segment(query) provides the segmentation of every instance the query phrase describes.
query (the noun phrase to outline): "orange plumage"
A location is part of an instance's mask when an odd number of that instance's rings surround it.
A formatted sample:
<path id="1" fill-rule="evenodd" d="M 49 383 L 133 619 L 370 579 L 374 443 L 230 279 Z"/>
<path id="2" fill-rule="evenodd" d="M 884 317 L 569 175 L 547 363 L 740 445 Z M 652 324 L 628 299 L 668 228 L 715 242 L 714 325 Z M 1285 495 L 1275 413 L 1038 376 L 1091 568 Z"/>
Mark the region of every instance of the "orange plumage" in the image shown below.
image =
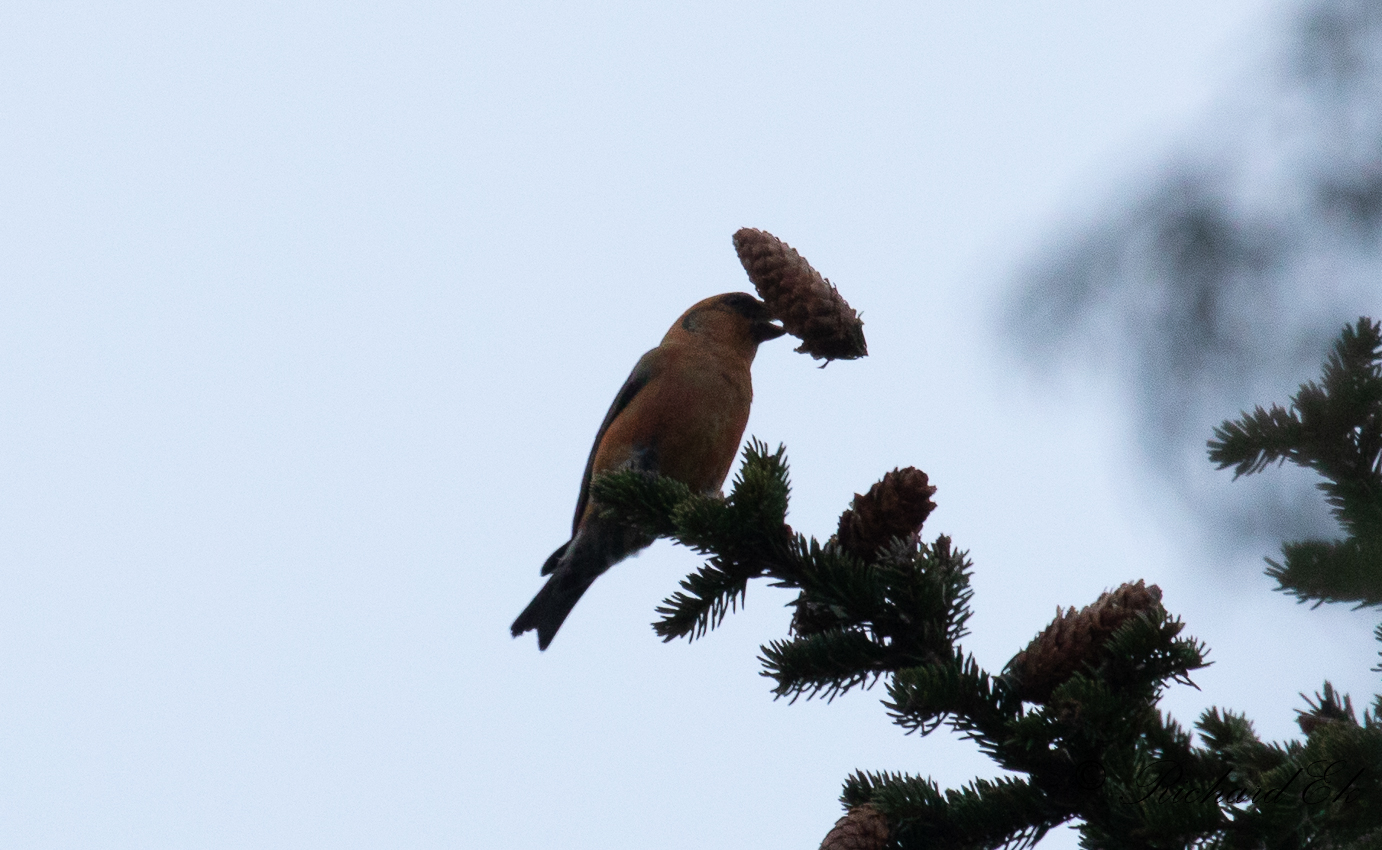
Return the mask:
<path id="1" fill-rule="evenodd" d="M 671 326 L 659 346 L 642 356 L 616 397 L 597 434 L 583 477 L 573 523 L 572 538 L 548 558 L 541 572 L 551 577 L 511 627 L 514 637 L 536 628 L 541 649 L 545 649 L 582 594 L 609 567 L 653 542 L 644 535 L 601 519 L 590 503 L 589 490 L 593 475 L 624 468 L 654 472 L 683 482 L 695 492 L 718 492 L 731 468 L 748 418 L 752 397 L 750 368 L 760 342 L 781 336 L 785 330 L 771 322 L 765 305 L 746 293 L 729 293 L 705 299 L 692 306 Z"/>

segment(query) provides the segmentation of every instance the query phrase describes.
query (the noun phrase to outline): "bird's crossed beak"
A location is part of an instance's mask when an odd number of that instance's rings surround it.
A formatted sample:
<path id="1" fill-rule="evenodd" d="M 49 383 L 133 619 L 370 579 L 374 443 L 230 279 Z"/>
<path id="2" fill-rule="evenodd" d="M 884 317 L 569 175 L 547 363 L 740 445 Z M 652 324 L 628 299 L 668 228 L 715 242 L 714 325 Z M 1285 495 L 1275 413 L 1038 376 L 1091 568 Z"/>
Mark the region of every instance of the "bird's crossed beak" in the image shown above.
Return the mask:
<path id="1" fill-rule="evenodd" d="M 786 330 L 781 326 L 765 320 L 753 322 L 752 331 L 755 341 L 759 343 L 777 338 L 785 334 Z"/>

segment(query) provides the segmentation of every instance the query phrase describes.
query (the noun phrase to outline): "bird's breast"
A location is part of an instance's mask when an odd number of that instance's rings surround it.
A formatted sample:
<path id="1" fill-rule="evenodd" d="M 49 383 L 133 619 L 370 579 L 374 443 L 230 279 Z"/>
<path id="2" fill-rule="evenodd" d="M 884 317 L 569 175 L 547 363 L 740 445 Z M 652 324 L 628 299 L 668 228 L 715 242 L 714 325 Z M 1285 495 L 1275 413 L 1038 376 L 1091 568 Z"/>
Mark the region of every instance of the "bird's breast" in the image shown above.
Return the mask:
<path id="1" fill-rule="evenodd" d="M 747 366 L 741 367 L 734 362 L 678 362 L 648 385 L 610 427 L 597 458 L 596 469 L 619 467 L 640 450 L 654 458 L 657 473 L 685 482 L 695 492 L 718 490 L 729 473 L 747 422 L 752 399 L 751 381 Z"/>

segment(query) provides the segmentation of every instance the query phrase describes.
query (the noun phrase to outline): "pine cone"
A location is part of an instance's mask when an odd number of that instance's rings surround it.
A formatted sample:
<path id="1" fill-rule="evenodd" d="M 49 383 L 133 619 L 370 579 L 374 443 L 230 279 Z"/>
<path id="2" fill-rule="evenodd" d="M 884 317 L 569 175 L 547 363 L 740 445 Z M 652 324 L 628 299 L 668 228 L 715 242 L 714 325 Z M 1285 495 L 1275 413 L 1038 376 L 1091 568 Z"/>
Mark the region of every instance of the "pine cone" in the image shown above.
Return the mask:
<path id="1" fill-rule="evenodd" d="M 765 231 L 743 227 L 733 237 L 736 251 L 752 283 L 767 305 L 772 317 L 781 320 L 787 331 L 804 342 L 795 351 L 806 353 L 817 359 L 854 359 L 866 356 L 867 350 L 862 321 L 833 286 L 790 246 Z"/>
<path id="2" fill-rule="evenodd" d="M 864 804 L 851 808 L 844 816 L 839 819 L 820 845 L 820 850 L 883 850 L 888 840 L 889 832 L 886 818 L 870 804 Z"/>
<path id="3" fill-rule="evenodd" d="M 842 549 L 864 560 L 872 560 L 880 548 L 894 538 L 906 538 L 917 533 L 936 504 L 930 498 L 937 489 L 930 485 L 926 473 L 912 467 L 890 471 L 864 495 L 856 494 L 851 507 L 842 514 L 839 521 L 837 540 Z"/>
<path id="4" fill-rule="evenodd" d="M 1008 677 L 1020 698 L 1028 702 L 1045 703 L 1054 689 L 1095 659 L 1108 637 L 1131 618 L 1160 604 L 1161 592 L 1157 585 L 1146 587 L 1140 579 L 1136 584 L 1126 583 L 1113 591 L 1105 591 L 1095 602 L 1076 613 L 1073 606 L 1063 613 L 1058 606 L 1056 619 L 1007 665 Z"/>

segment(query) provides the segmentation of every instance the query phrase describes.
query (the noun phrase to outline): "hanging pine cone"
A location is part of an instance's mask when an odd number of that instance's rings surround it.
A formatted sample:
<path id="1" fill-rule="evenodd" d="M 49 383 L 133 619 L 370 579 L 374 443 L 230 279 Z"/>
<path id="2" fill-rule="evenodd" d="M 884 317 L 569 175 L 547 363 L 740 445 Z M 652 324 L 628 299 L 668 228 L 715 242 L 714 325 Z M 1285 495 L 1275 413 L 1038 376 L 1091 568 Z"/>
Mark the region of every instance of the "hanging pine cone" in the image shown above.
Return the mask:
<path id="1" fill-rule="evenodd" d="M 1064 612 L 1058 607 L 1056 619 L 1007 665 L 1007 678 L 1023 701 L 1044 703 L 1054 689 L 1095 659 L 1098 652 L 1110 635 L 1131 618 L 1160 604 L 1161 592 L 1157 585 L 1147 586 L 1140 579 L 1136 584 L 1126 583 L 1113 591 L 1106 591 L 1092 604 L 1076 612 L 1073 606 Z"/>
<path id="2" fill-rule="evenodd" d="M 926 473 L 912 467 L 890 471 L 864 495 L 856 494 L 851 507 L 841 515 L 836 539 L 841 548 L 866 561 L 874 558 L 880 548 L 894 538 L 906 538 L 917 533 L 936 504 L 930 499 L 937 489 L 930 485 Z"/>
<path id="3" fill-rule="evenodd" d="M 844 816 L 839 819 L 820 845 L 820 850 L 883 850 L 888 840 L 889 832 L 886 818 L 870 804 L 864 804 L 851 808 Z"/>
<path id="4" fill-rule="evenodd" d="M 780 319 L 787 331 L 803 341 L 796 351 L 806 353 L 817 359 L 854 359 L 866 356 L 867 350 L 862 321 L 830 282 L 813 269 L 807 261 L 788 245 L 765 231 L 743 227 L 733 237 L 736 251 L 751 281 L 766 304 L 773 318 Z"/>

